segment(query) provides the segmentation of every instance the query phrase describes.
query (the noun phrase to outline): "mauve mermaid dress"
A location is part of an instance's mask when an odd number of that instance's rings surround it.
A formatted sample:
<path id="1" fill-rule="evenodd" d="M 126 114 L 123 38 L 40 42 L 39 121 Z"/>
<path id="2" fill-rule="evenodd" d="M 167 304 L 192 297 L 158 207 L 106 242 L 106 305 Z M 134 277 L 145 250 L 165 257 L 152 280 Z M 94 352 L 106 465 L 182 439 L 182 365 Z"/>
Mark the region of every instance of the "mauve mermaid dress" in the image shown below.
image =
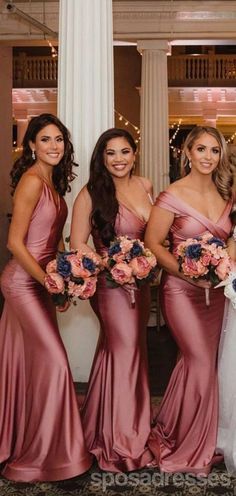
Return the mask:
<path id="1" fill-rule="evenodd" d="M 189 472 L 205 474 L 209 473 L 214 455 L 216 444 L 218 411 L 217 353 L 223 316 L 225 299 L 222 288 L 210 289 L 210 306 L 206 306 L 205 290 L 164 272 L 161 282 L 161 305 L 165 321 L 173 334 L 180 351 L 180 357 L 172 374 L 153 428 L 149 446 L 156 455 L 161 470 L 165 472 Z M 156 205 L 175 214 L 174 222 L 170 230 L 170 242 L 172 249 L 185 239 L 202 234 L 207 231 L 224 240 L 228 238 L 231 228 L 231 222 L 229 218 L 232 202 L 228 202 L 217 223 L 214 223 L 203 215 L 169 192 L 162 192 L 156 201 Z"/>
<path id="2" fill-rule="evenodd" d="M 135 307 L 132 307 L 129 293 L 121 287 L 115 288 L 108 288 L 103 275 L 99 278 L 97 291 L 91 301 L 92 307 L 100 322 L 101 327 L 99 340 L 90 375 L 88 389 L 83 405 L 81 414 L 85 438 L 89 451 L 95 455 L 100 469 L 116 472 L 129 471 L 141 468 L 154 458 L 147 447 L 147 442 L 150 432 L 151 411 L 147 367 L 146 330 L 149 315 L 150 301 L 150 291 L 148 285 L 143 286 L 140 290 L 135 291 Z M 131 238 L 143 239 L 146 223 L 139 218 L 124 206 L 120 204 L 119 212 L 116 222 L 116 235 L 127 235 Z M 95 231 L 93 233 L 94 246 L 99 254 L 103 255 L 106 251 Z"/>
<path id="3" fill-rule="evenodd" d="M 2 475 L 12 480 L 26 482 L 59 480 L 73 477 L 86 471 L 92 463 L 91 457 L 85 446 L 76 396 L 65 349 L 58 330 L 55 308 L 47 291 L 35 280 L 27 274 L 13 257 L 5 268 L 1 280 L 1 286 L 5 301 L 0 328 L 0 463 L 3 463 Z M 44 183 L 42 193 L 33 213 L 25 240 L 27 248 L 43 268 L 55 256 L 67 213 L 67 208 L 64 199 L 60 198 L 60 206 L 56 206 L 50 188 Z"/>

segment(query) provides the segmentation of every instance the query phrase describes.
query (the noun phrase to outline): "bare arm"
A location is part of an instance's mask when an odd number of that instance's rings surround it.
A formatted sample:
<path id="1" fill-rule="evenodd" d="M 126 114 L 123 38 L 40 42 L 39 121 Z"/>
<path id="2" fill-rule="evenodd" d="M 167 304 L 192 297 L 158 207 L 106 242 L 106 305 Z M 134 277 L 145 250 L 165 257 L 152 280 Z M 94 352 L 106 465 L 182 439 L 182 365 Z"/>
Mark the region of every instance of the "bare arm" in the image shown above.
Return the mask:
<path id="1" fill-rule="evenodd" d="M 180 273 L 178 263 L 176 259 L 163 245 L 168 235 L 171 226 L 174 220 L 174 214 L 170 212 L 159 207 L 153 206 L 150 217 L 148 222 L 146 231 L 145 236 L 145 244 L 155 255 L 160 266 L 164 268 L 168 272 L 173 275 L 183 278 L 183 274 Z"/>
<path id="2" fill-rule="evenodd" d="M 84 187 L 79 193 L 76 198 L 73 206 L 70 239 L 70 245 L 71 249 L 76 249 L 84 251 L 86 253 L 93 252 L 92 248 L 87 244 L 91 231 L 90 216 L 92 209 L 92 203 L 91 198 L 88 192 L 87 187 Z"/>
<path id="3" fill-rule="evenodd" d="M 25 174 L 21 179 L 16 189 L 13 204 L 13 211 L 11 223 L 9 231 L 7 247 L 11 252 L 26 272 L 43 285 L 44 281 L 45 273 L 38 263 L 25 246 L 25 239 L 29 226 L 32 214 L 41 194 L 43 185 L 39 177 L 35 175 Z"/>
<path id="4" fill-rule="evenodd" d="M 227 242 L 227 250 L 229 254 L 229 255 L 234 262 L 236 262 L 236 241 L 232 238 L 234 237 L 230 237 Z"/>
<path id="5" fill-rule="evenodd" d="M 170 228 L 173 223 L 174 219 L 174 214 L 171 212 L 156 206 L 153 206 L 151 214 L 148 223 L 145 236 L 145 244 L 155 255 L 160 266 L 164 268 L 167 272 L 188 282 L 194 285 L 206 288 L 212 287 L 210 281 L 200 280 L 194 280 L 190 278 L 185 276 L 182 272 L 179 271 L 179 266 L 177 260 L 163 245 L 168 235 Z"/>

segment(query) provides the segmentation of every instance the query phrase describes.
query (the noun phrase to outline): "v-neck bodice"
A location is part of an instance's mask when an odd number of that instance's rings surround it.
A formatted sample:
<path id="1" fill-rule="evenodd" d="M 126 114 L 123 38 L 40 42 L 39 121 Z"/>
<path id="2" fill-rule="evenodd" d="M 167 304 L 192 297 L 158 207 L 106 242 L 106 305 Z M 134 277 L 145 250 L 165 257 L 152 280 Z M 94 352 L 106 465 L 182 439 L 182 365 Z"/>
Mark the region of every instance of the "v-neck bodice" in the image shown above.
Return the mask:
<path id="1" fill-rule="evenodd" d="M 202 234 L 207 231 L 211 232 L 213 235 L 225 240 L 228 238 L 231 228 L 231 222 L 229 216 L 232 206 L 232 200 L 229 200 L 226 204 L 224 209 L 217 222 L 214 222 L 180 199 L 168 191 L 163 191 L 158 197 L 155 203 L 155 205 L 170 211 L 175 214 L 175 218 L 170 230 L 170 237 L 171 245 L 175 246 L 185 239 Z"/>
<path id="2" fill-rule="evenodd" d="M 115 224 L 116 236 L 123 236 L 128 235 L 132 240 L 137 238 L 143 240 L 146 227 L 146 222 L 143 220 L 131 210 L 124 205 L 119 202 L 119 211 L 116 220 Z M 103 244 L 97 230 L 93 229 L 92 234 L 95 247 L 99 254 L 103 254 L 108 250 Z"/>

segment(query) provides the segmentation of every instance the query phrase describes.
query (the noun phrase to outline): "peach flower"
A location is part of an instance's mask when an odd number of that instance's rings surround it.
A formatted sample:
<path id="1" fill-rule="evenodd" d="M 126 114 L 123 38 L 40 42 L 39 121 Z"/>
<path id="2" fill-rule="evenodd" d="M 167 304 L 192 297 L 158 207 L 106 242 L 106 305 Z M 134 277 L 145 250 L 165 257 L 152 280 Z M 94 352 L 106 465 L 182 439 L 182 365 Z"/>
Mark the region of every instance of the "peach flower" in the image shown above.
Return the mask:
<path id="1" fill-rule="evenodd" d="M 46 275 L 44 281 L 44 285 L 47 290 L 50 294 L 55 294 L 64 293 L 65 288 L 63 279 L 59 274 L 55 273 L 51 273 Z"/>
<path id="2" fill-rule="evenodd" d="M 196 261 L 192 259 L 188 258 L 186 258 L 182 266 L 184 274 L 187 276 L 192 277 L 198 277 L 203 276 L 208 273 L 208 269 L 203 265 L 202 265 L 200 261 Z"/>
<path id="3" fill-rule="evenodd" d="M 112 277 L 117 283 L 121 285 L 132 282 L 132 270 L 126 263 L 120 262 L 122 263 L 117 263 L 111 270 L 110 272 Z"/>
<path id="4" fill-rule="evenodd" d="M 133 240 L 128 239 L 124 237 L 119 238 L 121 239 L 120 243 L 120 247 L 123 254 L 126 253 L 130 252 L 131 248 L 132 250 L 133 244 Z"/>
<path id="5" fill-rule="evenodd" d="M 145 256 L 140 256 L 136 258 L 133 258 L 129 264 L 129 267 L 131 267 L 133 272 L 133 275 L 137 277 L 137 279 L 141 279 L 145 278 L 149 275 L 151 268 L 151 267 L 148 260 Z"/>
<path id="6" fill-rule="evenodd" d="M 68 255 L 67 260 L 70 262 L 71 266 L 71 270 L 72 274 L 74 277 L 78 277 L 85 278 L 90 276 L 90 271 L 84 268 L 82 263 L 82 259 L 80 258 L 75 254 L 70 254 L 72 255 Z"/>
<path id="7" fill-rule="evenodd" d="M 46 271 L 48 274 L 52 273 L 56 273 L 57 271 L 57 262 L 55 258 L 54 260 L 52 260 L 48 263 L 46 267 Z"/>
<path id="8" fill-rule="evenodd" d="M 97 277 L 95 275 L 94 277 L 90 277 L 84 281 L 84 283 L 80 285 L 70 281 L 68 285 L 68 294 L 71 296 L 78 297 L 81 299 L 87 299 L 94 295 L 94 294 L 96 290 Z"/>
<path id="9" fill-rule="evenodd" d="M 222 258 L 219 263 L 215 269 L 215 271 L 220 280 L 224 280 L 228 275 L 230 270 L 230 263 L 228 258 Z"/>

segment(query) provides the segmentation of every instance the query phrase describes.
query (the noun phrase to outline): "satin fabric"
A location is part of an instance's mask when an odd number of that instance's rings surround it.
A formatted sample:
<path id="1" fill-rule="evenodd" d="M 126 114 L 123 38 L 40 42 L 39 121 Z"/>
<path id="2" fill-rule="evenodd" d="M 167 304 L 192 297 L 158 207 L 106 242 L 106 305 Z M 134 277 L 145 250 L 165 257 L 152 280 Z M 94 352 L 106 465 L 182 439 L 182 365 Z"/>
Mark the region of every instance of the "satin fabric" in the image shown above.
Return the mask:
<path id="1" fill-rule="evenodd" d="M 173 372 L 162 402 L 150 440 L 150 446 L 156 455 L 161 470 L 168 472 L 190 472 L 207 474 L 210 470 L 216 446 L 218 411 L 217 352 L 224 309 L 225 300 L 222 288 L 216 289 L 210 289 L 210 306 L 206 305 L 205 290 L 197 287 L 170 274 L 164 273 L 161 282 L 161 305 L 164 318 L 178 345 L 181 355 Z M 156 201 L 156 205 L 175 214 L 174 221 L 169 233 L 171 249 L 188 238 L 202 234 L 207 231 L 220 238 L 226 240 L 230 232 L 231 224 L 229 217 L 232 203 L 228 202 L 218 222 L 214 223 L 184 202 L 169 192 L 162 192 Z"/>
<path id="2" fill-rule="evenodd" d="M 151 417 L 147 367 L 146 328 L 149 315 L 150 299 L 150 291 L 147 285 L 143 286 L 140 290 L 135 291 L 135 307 L 131 306 L 130 294 L 123 288 L 108 288 L 104 276 L 100 276 L 96 293 L 91 302 L 92 307 L 100 322 L 101 328 L 99 340 L 90 375 L 88 389 L 82 409 L 82 420 L 86 442 L 90 452 L 96 456 L 100 469 L 117 472 L 122 471 L 130 471 L 145 466 L 153 457 L 147 448 L 147 440 L 150 433 L 150 421 Z M 133 238 L 143 239 L 146 223 L 121 204 L 116 222 L 116 229 L 117 235 L 127 235 Z M 102 255 L 106 250 L 96 232 L 92 232 L 96 251 Z"/>
<path id="3" fill-rule="evenodd" d="M 226 298 L 226 302 L 223 322 L 219 349 L 218 364 L 219 392 L 219 420 L 217 442 L 217 452 L 222 454 L 224 457 L 225 464 L 228 471 L 231 475 L 236 475 L 236 394 L 235 371 L 236 336 L 236 310 L 232 305 L 229 299 Z M 236 234 L 236 229 L 234 231 Z"/>
<path id="4" fill-rule="evenodd" d="M 75 392 L 66 354 L 57 325 L 55 308 L 47 291 L 35 280 L 27 274 L 13 257 L 6 266 L 1 279 L 1 286 L 5 299 L 5 303 L 0 326 L 0 462 L 5 464 L 1 475 L 15 481 L 41 481 L 66 479 L 77 475 L 87 470 L 91 464 L 91 458 L 85 447 Z M 44 183 L 42 193 L 33 213 L 25 241 L 27 248 L 43 268 L 55 255 L 67 214 L 67 209 L 64 199 L 60 198 L 60 206 L 56 207 L 50 188 Z"/>

